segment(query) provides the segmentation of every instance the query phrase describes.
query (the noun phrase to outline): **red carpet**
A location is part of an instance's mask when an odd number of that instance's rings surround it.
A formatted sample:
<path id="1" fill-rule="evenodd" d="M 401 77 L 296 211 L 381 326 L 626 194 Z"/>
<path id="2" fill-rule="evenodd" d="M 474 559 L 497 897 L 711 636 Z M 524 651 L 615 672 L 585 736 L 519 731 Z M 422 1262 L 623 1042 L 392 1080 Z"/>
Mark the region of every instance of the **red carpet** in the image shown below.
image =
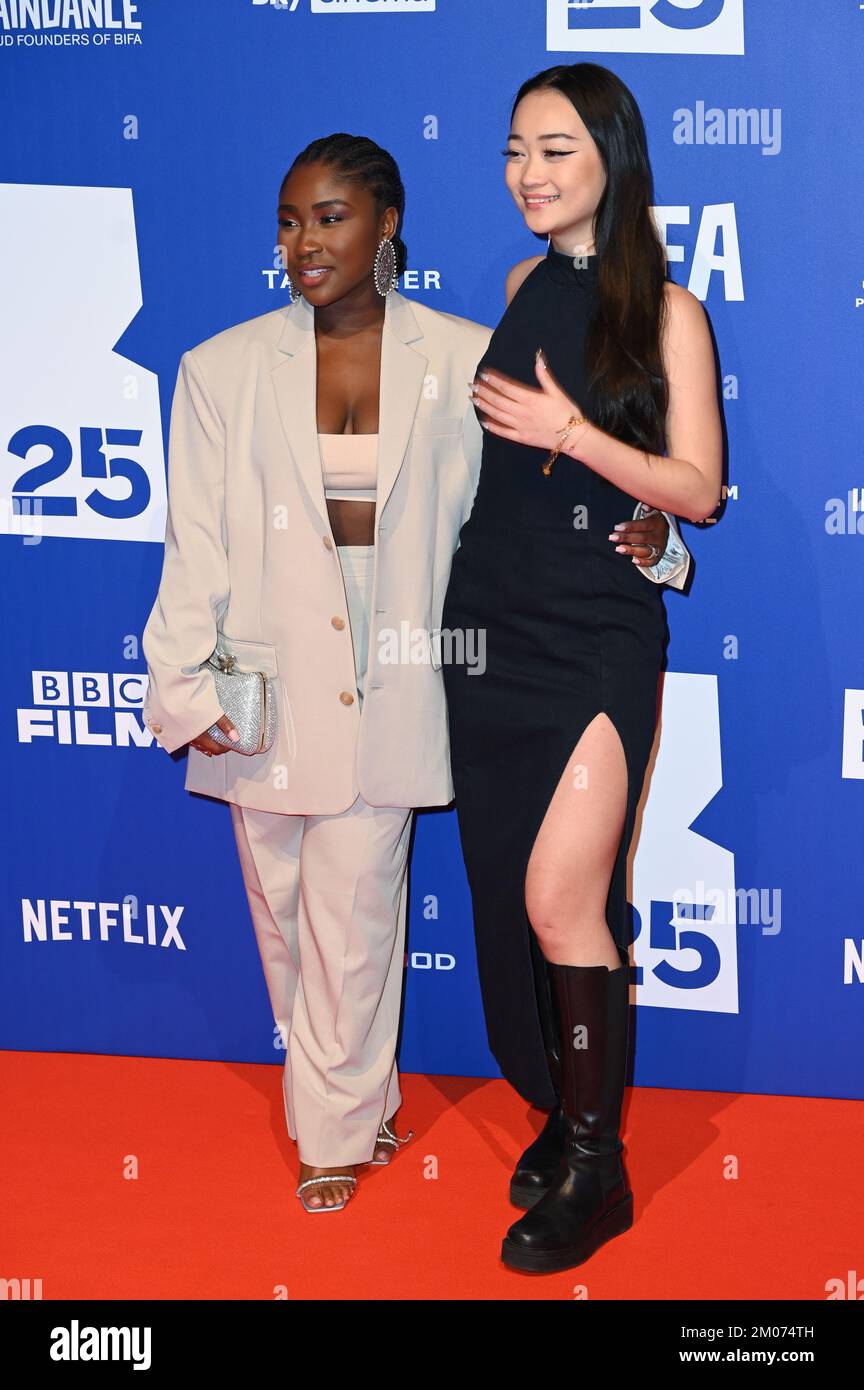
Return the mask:
<path id="1" fill-rule="evenodd" d="M 503 1082 L 407 1075 L 398 1132 L 413 1128 L 416 1136 L 387 1168 L 361 1168 L 357 1193 L 345 1212 L 307 1216 L 295 1197 L 297 1153 L 285 1130 L 278 1067 L 84 1055 L 1 1052 L 0 1069 L 4 1139 L 0 1151 L 0 1278 L 42 1279 L 42 1298 L 274 1299 L 440 1299 L 827 1299 L 826 1282 L 864 1269 L 859 1187 L 864 1153 L 864 1109 L 858 1102 L 634 1089 L 625 1098 L 626 1157 L 635 1199 L 635 1225 L 577 1270 L 530 1277 L 506 1270 L 499 1261 L 500 1238 L 519 1213 L 506 1199 L 508 1171 L 540 1120 Z M 723 1176 L 737 1160 L 737 1180 Z"/>

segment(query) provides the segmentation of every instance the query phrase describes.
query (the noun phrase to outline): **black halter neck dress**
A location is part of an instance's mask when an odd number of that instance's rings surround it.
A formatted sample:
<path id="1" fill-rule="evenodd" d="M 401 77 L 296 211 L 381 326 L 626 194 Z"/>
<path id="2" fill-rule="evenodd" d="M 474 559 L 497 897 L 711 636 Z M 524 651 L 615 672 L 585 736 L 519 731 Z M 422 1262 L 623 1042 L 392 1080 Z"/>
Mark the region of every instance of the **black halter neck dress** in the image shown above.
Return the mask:
<path id="1" fill-rule="evenodd" d="M 554 1036 L 542 954 L 525 912 L 524 880 L 531 849 L 554 791 L 582 732 L 598 712 L 605 712 L 619 733 L 626 758 L 628 781 L 626 817 L 607 899 L 607 921 L 615 943 L 626 947 L 632 939 L 626 880 L 627 857 L 656 725 L 659 678 L 668 635 L 662 591 L 607 539 L 617 522 L 631 518 L 637 500 L 563 453 L 547 478 L 541 470 L 547 451 L 518 444 L 486 431 L 474 509 L 462 529 L 445 600 L 442 628 L 485 630 L 485 671 L 449 662 L 444 667 L 458 823 L 473 906 L 479 974 L 490 1047 L 504 1075 L 527 1100 L 548 1110 L 558 1102 L 547 1052 Z M 545 259 L 531 271 L 505 311 L 478 369 L 486 365 L 535 386 L 535 351 L 542 345 L 555 378 L 590 417 L 585 350 L 586 331 L 597 302 L 599 256 L 591 255 L 576 261 L 549 245 Z"/>

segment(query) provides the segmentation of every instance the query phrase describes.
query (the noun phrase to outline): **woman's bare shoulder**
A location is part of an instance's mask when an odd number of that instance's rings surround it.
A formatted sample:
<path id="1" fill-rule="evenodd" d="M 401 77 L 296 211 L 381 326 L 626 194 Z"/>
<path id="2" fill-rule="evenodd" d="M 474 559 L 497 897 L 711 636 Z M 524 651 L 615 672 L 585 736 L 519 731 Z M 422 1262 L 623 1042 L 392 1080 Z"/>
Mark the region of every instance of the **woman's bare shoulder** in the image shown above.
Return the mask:
<path id="1" fill-rule="evenodd" d="M 685 352 L 704 345 L 711 341 L 704 304 L 691 291 L 671 280 L 667 280 L 664 285 L 665 312 L 663 316 L 663 326 L 662 339 L 667 353 Z"/>
<path id="2" fill-rule="evenodd" d="M 545 259 L 541 254 L 523 260 L 518 263 L 508 272 L 505 282 L 505 300 L 508 305 L 527 277 L 539 263 Z"/>
<path id="3" fill-rule="evenodd" d="M 673 325 L 687 324 L 704 317 L 704 307 L 701 301 L 688 289 L 669 278 L 664 283 L 664 292 L 667 310 L 667 316 Z"/>

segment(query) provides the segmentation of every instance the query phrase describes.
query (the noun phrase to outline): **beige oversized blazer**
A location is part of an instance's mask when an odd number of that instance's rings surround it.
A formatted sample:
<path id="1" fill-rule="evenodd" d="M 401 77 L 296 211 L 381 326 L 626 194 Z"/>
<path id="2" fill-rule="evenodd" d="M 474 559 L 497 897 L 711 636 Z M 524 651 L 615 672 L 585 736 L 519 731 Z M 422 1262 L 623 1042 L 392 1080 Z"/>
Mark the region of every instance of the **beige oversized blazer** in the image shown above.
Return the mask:
<path id="1" fill-rule="evenodd" d="M 325 503 L 317 433 L 314 309 L 303 299 L 219 332 L 182 355 L 172 407 L 168 465 L 169 504 L 162 580 L 141 641 L 150 676 L 143 717 L 161 746 L 171 753 L 201 733 L 222 714 L 210 671 L 198 669 L 218 645 L 236 656 L 239 668 L 262 670 L 274 678 L 279 732 L 270 751 L 250 757 L 231 751 L 210 758 L 190 747 L 185 788 L 254 808 L 285 813 L 338 813 L 351 806 L 360 792 L 369 804 L 399 807 L 443 805 L 453 798 L 440 648 L 429 642 L 428 660 L 417 660 L 418 643 L 403 641 L 399 652 L 414 659 L 394 660 L 394 634 L 436 633 L 460 528 L 472 509 L 484 436 L 467 392 L 492 331 L 469 320 L 432 309 L 395 291 L 387 296 L 381 346 L 378 481 L 368 669 L 362 711 L 358 702 L 346 594 Z"/>

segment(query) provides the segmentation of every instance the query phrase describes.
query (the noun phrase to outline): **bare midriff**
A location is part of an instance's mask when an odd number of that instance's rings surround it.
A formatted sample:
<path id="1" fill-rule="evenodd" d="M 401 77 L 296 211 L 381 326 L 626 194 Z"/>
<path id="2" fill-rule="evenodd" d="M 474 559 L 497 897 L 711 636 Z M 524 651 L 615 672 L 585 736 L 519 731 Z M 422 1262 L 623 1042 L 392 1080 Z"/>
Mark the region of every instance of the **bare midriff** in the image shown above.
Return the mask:
<path id="1" fill-rule="evenodd" d="M 366 501 L 351 501 L 344 499 L 327 499 L 327 510 L 334 541 L 337 546 L 362 546 L 374 544 L 375 517 L 376 507 L 374 502 Z"/>

